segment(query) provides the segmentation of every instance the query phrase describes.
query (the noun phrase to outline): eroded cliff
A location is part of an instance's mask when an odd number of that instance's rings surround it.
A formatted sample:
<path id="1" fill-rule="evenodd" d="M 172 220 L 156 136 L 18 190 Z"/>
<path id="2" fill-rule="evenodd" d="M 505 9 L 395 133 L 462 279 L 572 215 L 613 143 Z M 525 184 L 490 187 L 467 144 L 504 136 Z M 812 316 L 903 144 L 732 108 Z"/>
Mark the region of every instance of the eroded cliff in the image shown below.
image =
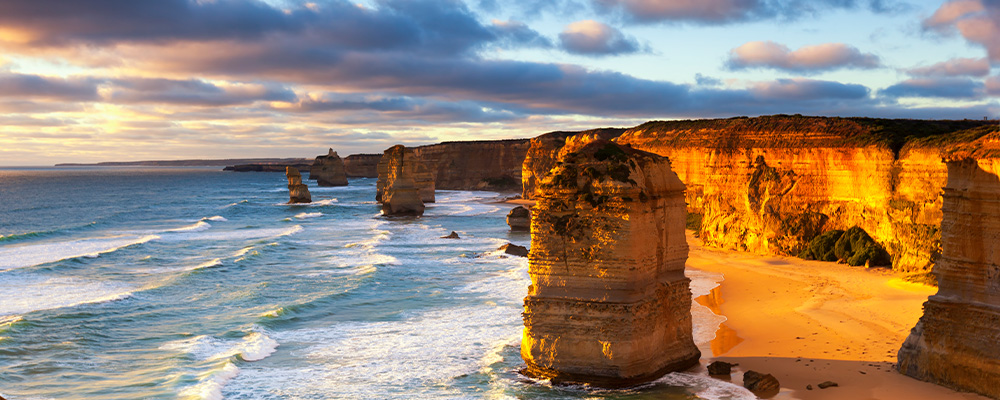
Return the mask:
<path id="1" fill-rule="evenodd" d="M 700 355 L 692 340 L 691 301 L 689 283 L 683 272 L 688 250 L 685 238 L 684 185 L 671 170 L 665 158 L 599 140 L 563 156 L 555 168 L 540 183 L 531 219 L 532 242 L 529 257 L 529 272 L 532 283 L 525 298 L 524 329 L 521 352 L 526 365 L 525 374 L 558 382 L 583 382 L 600 386 L 624 386 L 655 379 L 666 372 L 684 369 L 697 363 Z"/>
<path id="2" fill-rule="evenodd" d="M 348 185 L 347 175 L 346 175 L 344 162 L 335 151 L 331 148 L 326 155 L 317 156 L 314 161 L 310 169 L 310 179 L 317 180 L 317 185 L 323 187 L 344 186 Z"/>
<path id="3" fill-rule="evenodd" d="M 560 156 L 575 150 L 592 141 L 598 139 L 609 140 L 622 134 L 626 129 L 610 128 L 603 128 L 579 132 L 559 131 L 547 133 L 531 139 L 521 165 L 520 179 L 523 199 L 532 199 L 538 183 L 555 165 L 556 161 Z"/>
<path id="4" fill-rule="evenodd" d="M 382 205 L 383 215 L 412 215 L 419 216 L 423 214 L 425 207 L 421 198 L 421 191 L 415 178 L 421 163 L 413 155 L 412 150 L 400 145 L 386 149 L 379 164 L 379 173 L 377 199 Z M 433 185 L 431 185 L 431 194 L 433 197 Z"/>
<path id="5" fill-rule="evenodd" d="M 377 178 L 378 176 L 378 164 L 382 156 L 381 154 L 354 154 L 348 156 L 343 159 L 345 172 L 348 177 Z"/>
<path id="6" fill-rule="evenodd" d="M 953 145 L 945 154 L 948 174 L 943 196 L 943 222 L 941 226 L 942 257 L 933 270 L 939 281 L 939 291 L 924 304 L 924 314 L 900 350 L 898 356 L 900 372 L 916 378 L 1000 399 L 1000 291 L 1000 165 L 1000 129 L 994 128 L 992 133 L 973 142 Z"/>
<path id="7" fill-rule="evenodd" d="M 529 139 L 511 139 L 513 140 L 446 142 L 413 148 L 415 155 L 424 162 L 431 171 L 437 188 L 449 190 L 518 190 L 521 178 L 521 169 L 529 144 Z"/>
<path id="8" fill-rule="evenodd" d="M 435 203 L 435 194 L 436 184 L 434 180 L 434 172 L 419 158 L 415 154 L 414 149 L 399 145 L 386 149 L 377 166 L 378 178 L 376 185 L 376 201 L 384 204 L 386 191 L 393 181 L 393 174 L 401 174 L 411 180 L 418 193 L 419 197 L 423 203 Z M 391 169 L 395 166 L 404 169 L 397 172 Z"/>

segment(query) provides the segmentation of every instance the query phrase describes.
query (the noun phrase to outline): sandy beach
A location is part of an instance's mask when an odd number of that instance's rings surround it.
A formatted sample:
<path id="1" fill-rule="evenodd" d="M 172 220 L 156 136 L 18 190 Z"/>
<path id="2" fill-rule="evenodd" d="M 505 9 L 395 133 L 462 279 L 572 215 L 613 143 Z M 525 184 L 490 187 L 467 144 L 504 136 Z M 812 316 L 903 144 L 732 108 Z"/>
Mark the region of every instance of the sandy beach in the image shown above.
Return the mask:
<path id="1" fill-rule="evenodd" d="M 699 297 L 698 302 L 727 318 L 709 348 L 703 348 L 703 364 L 718 360 L 740 364 L 732 380 L 739 384 L 743 370 L 753 370 L 774 375 L 783 388 L 773 399 L 966 399 L 987 399 L 978 395 L 957 392 L 901 375 L 893 369 L 898 349 L 922 313 L 922 304 L 937 288 L 902 281 L 898 275 L 883 269 L 868 270 L 834 263 L 810 261 L 790 257 L 762 256 L 739 252 L 702 248 L 699 240 L 689 234 L 690 255 L 686 267 L 724 275 L 724 280 L 711 294 Z M 839 386 L 820 390 L 818 384 L 825 381 L 837 382 Z"/>

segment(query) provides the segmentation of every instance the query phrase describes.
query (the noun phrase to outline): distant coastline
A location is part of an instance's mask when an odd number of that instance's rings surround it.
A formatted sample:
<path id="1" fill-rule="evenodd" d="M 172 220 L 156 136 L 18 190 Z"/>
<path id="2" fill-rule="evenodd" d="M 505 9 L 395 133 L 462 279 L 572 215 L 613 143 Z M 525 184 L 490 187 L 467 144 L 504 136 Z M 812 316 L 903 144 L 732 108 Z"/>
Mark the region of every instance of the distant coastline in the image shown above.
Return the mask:
<path id="1" fill-rule="evenodd" d="M 105 166 L 224 166 L 228 166 L 244 164 L 312 164 L 313 158 L 248 158 L 246 159 L 201 159 L 179 160 L 159 160 L 137 161 L 113 162 L 83 163 L 64 163 L 56 164 L 55 167 L 82 167 Z"/>

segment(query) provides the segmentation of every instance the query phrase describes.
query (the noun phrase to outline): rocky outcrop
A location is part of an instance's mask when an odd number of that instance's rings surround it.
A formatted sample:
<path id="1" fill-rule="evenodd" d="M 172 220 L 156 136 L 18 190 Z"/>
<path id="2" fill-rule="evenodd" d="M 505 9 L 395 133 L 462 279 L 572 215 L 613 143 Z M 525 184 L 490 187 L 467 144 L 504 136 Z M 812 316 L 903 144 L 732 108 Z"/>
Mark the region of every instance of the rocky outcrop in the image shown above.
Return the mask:
<path id="1" fill-rule="evenodd" d="M 302 184 L 302 178 L 300 173 L 296 168 L 288 166 L 285 171 L 288 182 L 288 186 L 290 199 L 288 203 L 289 204 L 311 203 L 311 195 L 306 184 Z"/>
<path id="2" fill-rule="evenodd" d="M 862 229 L 891 254 L 893 268 L 903 271 L 928 271 L 940 254 L 941 203 L 939 190 L 948 175 L 940 154 L 943 138 L 965 137 L 957 132 L 986 124 L 982 121 L 934 121 L 778 116 L 713 120 L 650 122 L 628 130 L 612 141 L 668 157 L 672 168 L 686 185 L 687 210 L 702 221 L 699 233 L 706 245 L 765 254 L 798 255 L 815 236 L 834 229 L 846 230 L 855 225 Z M 531 196 L 533 177 L 548 165 L 553 165 L 559 152 L 557 135 L 548 134 L 535 139 L 523 166 L 525 196 Z M 570 135 L 562 135 L 563 145 Z"/>
<path id="3" fill-rule="evenodd" d="M 303 170 L 309 168 L 311 164 L 305 161 L 289 163 L 263 163 L 241 164 L 232 165 L 224 167 L 223 171 L 244 172 L 286 172 L 286 167 L 290 166 L 294 168 Z"/>
<path id="4" fill-rule="evenodd" d="M 414 182 L 414 186 L 418 192 L 418 198 L 425 203 L 435 203 L 435 184 L 433 171 L 428 168 L 415 154 L 413 149 L 400 145 L 396 145 L 386 150 L 380 160 L 378 166 L 378 179 L 376 183 L 376 201 L 383 203 L 386 190 L 392 181 L 391 174 L 395 174 L 406 177 Z M 401 172 L 393 172 L 391 168 L 392 164 L 402 168 Z"/>
<path id="5" fill-rule="evenodd" d="M 327 155 L 317 156 L 313 164 L 310 169 L 310 179 L 317 180 L 317 185 L 323 187 L 346 186 L 348 182 L 344 163 L 337 153 L 330 148 Z"/>
<path id="6" fill-rule="evenodd" d="M 667 372 L 685 369 L 697 363 L 700 355 L 692 340 L 691 297 L 688 280 L 683 272 L 688 250 L 685 238 L 684 185 L 671 170 L 667 160 L 654 154 L 633 150 L 605 141 L 596 141 L 562 158 L 560 163 L 540 183 L 532 216 L 532 239 L 529 257 L 529 273 L 532 281 L 525 299 L 524 329 L 521 353 L 526 365 L 525 374 L 558 382 L 581 382 L 608 387 L 624 386 L 655 379 Z"/>
<path id="7" fill-rule="evenodd" d="M 608 128 L 604 128 L 578 132 L 559 131 L 547 133 L 531 139 L 528 149 L 521 165 L 522 199 L 533 199 L 534 191 L 539 182 L 555 165 L 556 161 L 560 156 L 575 150 L 596 139 L 612 139 L 622 134 L 626 129 Z"/>
<path id="8" fill-rule="evenodd" d="M 453 190 L 496 190 L 500 191 L 519 190 L 521 177 L 521 169 L 529 144 L 529 139 L 453 142 L 422 146 L 413 148 L 415 155 L 426 164 L 432 172 L 435 184 L 438 189 Z"/>
<path id="9" fill-rule="evenodd" d="M 376 178 L 378 177 L 378 164 L 382 156 L 381 154 L 352 154 L 343 159 L 345 171 L 347 177 Z"/>
<path id="10" fill-rule="evenodd" d="M 943 197 L 943 222 L 941 226 L 942 256 L 934 269 L 940 290 L 924 304 L 924 314 L 904 343 L 898 354 L 898 367 L 901 373 L 923 380 L 1000 399 L 1000 280 L 1000 197 L 1000 128 L 970 145 L 956 145 L 946 155 L 948 175 Z"/>
<path id="11" fill-rule="evenodd" d="M 385 151 L 379 164 L 379 178 L 377 182 L 377 199 L 382 205 L 383 215 L 410 215 L 419 216 L 423 214 L 425 208 L 421 196 L 421 192 L 415 177 L 420 164 L 413 155 L 412 150 L 400 145 L 389 148 Z M 433 197 L 433 181 L 430 188 Z"/>
<path id="12" fill-rule="evenodd" d="M 506 216 L 506 221 L 512 231 L 529 231 L 530 227 L 531 217 L 530 210 L 523 206 L 519 206 L 512 209 Z"/>

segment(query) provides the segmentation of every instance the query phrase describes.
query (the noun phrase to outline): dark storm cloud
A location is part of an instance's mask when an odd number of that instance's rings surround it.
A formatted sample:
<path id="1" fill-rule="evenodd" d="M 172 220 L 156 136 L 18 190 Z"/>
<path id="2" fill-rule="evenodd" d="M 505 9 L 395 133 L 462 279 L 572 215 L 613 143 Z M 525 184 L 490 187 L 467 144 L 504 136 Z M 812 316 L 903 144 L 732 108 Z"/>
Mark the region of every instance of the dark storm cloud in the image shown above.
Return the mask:
<path id="1" fill-rule="evenodd" d="M 976 99 L 982 97 L 985 89 L 984 83 L 973 79 L 957 78 L 920 78 L 907 80 L 883 89 L 879 93 L 884 96 L 893 97 L 920 97 L 966 99 Z"/>

